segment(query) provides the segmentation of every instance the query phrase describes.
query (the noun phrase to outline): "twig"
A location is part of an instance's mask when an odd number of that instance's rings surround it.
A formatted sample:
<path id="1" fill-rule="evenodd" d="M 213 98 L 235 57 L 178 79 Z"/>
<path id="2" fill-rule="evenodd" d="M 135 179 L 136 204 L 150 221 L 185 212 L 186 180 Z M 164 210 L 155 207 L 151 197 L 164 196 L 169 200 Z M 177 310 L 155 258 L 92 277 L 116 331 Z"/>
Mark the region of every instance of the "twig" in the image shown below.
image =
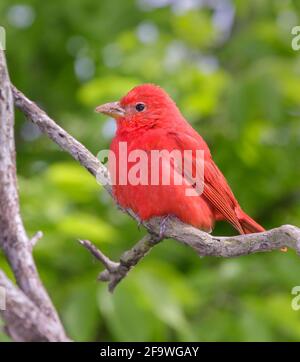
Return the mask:
<path id="1" fill-rule="evenodd" d="M 127 251 L 120 257 L 120 261 L 117 263 L 112 261 L 106 256 L 94 245 L 90 241 L 86 240 L 80 240 L 80 243 L 86 248 L 104 265 L 106 269 L 98 275 L 98 280 L 104 281 L 109 283 L 108 286 L 110 292 L 113 292 L 115 288 L 123 278 L 127 275 L 131 268 L 135 266 L 155 245 L 161 241 L 161 239 L 155 235 L 147 234 L 131 249 Z"/>
<path id="2" fill-rule="evenodd" d="M 90 251 L 93 256 L 102 263 L 109 272 L 114 273 L 117 268 L 118 268 L 119 265 L 120 264 L 112 261 L 105 255 L 94 245 L 88 240 L 78 240 L 80 244 Z"/>
<path id="3" fill-rule="evenodd" d="M 259 252 L 263 252 L 275 250 L 287 246 L 295 250 L 300 256 L 300 229 L 291 225 L 285 225 L 262 233 L 242 235 L 231 237 L 215 237 L 199 230 L 186 225 L 174 218 L 170 218 L 166 223 L 166 228 L 165 235 L 193 248 L 200 256 L 234 257 Z M 109 291 L 113 292 L 118 283 L 127 275 L 128 271 L 140 261 L 148 252 L 153 247 L 161 240 L 155 234 L 148 234 L 142 239 L 131 249 L 122 255 L 119 263 L 115 263 L 108 258 L 88 240 L 82 241 L 82 245 L 86 248 L 107 268 L 99 275 L 98 279 L 109 283 Z M 158 232 L 157 227 L 157 221 L 153 220 L 145 225 L 149 230 Z M 180 223 L 182 227 L 179 227 Z"/>
<path id="4" fill-rule="evenodd" d="M 43 233 L 42 231 L 38 231 L 30 240 L 29 242 L 31 246 L 32 250 L 33 249 L 37 242 L 43 237 Z"/>
<path id="5" fill-rule="evenodd" d="M 300 229 L 292 225 L 285 225 L 260 233 L 232 236 L 214 236 L 183 223 L 179 220 L 175 218 L 171 218 L 167 220 L 165 227 L 165 235 L 166 237 L 175 239 L 180 242 L 193 248 L 199 256 L 234 257 L 260 252 L 265 252 L 274 250 L 278 250 L 286 246 L 295 250 L 300 256 Z M 155 233 L 159 232 L 159 218 L 155 218 L 145 223 L 145 227 Z"/>
<path id="6" fill-rule="evenodd" d="M 104 186 L 107 192 L 112 196 L 112 190 L 108 171 L 97 158 L 93 156 L 89 150 L 88 150 L 79 142 L 51 119 L 47 114 L 15 87 L 11 85 L 12 92 L 14 97 L 15 106 L 21 110 L 29 120 L 38 126 L 41 131 L 45 134 L 61 148 L 68 153 L 94 176 L 103 181 Z"/>

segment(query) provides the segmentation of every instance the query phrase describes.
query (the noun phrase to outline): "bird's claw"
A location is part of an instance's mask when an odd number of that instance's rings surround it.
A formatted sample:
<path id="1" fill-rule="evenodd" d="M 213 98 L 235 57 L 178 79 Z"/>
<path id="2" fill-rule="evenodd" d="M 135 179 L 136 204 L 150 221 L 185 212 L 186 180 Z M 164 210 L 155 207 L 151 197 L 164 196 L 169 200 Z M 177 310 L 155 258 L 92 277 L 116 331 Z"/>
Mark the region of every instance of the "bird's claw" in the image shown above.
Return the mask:
<path id="1" fill-rule="evenodd" d="M 165 215 L 167 216 L 164 216 L 160 224 L 159 238 L 162 239 L 163 239 L 165 234 L 167 223 L 168 219 L 169 221 L 170 215 Z"/>

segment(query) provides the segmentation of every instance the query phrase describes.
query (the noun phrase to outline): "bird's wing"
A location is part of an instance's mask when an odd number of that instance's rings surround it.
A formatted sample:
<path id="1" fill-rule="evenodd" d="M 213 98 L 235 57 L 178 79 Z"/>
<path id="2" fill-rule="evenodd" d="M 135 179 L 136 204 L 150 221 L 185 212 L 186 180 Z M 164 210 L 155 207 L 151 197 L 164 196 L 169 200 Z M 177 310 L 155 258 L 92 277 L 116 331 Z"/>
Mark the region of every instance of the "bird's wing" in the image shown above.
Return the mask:
<path id="1" fill-rule="evenodd" d="M 200 135 L 181 133 L 171 131 L 168 135 L 168 140 L 173 139 L 180 150 L 190 150 L 194 151 L 199 150 L 204 150 L 204 187 L 202 195 L 206 198 L 216 211 L 235 227 L 242 235 L 244 232 L 236 213 L 240 208 L 238 203 L 233 194 L 225 178 L 212 159 L 208 147 Z M 194 157 L 192 162 L 196 162 L 196 158 Z M 194 163 L 193 170 L 196 168 Z"/>

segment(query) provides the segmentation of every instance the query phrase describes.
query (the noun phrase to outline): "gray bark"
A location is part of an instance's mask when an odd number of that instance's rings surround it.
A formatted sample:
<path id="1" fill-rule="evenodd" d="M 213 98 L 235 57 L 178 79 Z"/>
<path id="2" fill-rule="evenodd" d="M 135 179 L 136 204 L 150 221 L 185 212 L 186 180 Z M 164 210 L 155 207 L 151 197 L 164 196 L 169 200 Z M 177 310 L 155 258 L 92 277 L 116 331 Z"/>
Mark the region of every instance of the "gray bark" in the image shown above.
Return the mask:
<path id="1" fill-rule="evenodd" d="M 57 327 L 52 332 L 51 336 L 44 336 L 44 339 L 66 340 L 67 338 L 56 311 L 40 279 L 32 254 L 32 243 L 26 233 L 20 213 L 18 191 L 17 187 L 16 166 L 14 131 L 14 116 L 13 99 L 10 82 L 5 59 L 4 52 L 0 50 L 0 245 L 12 269 L 18 285 L 21 290 L 36 307 L 47 319 L 51 325 Z M 14 308 L 3 313 L 4 320 L 9 323 L 8 330 L 11 336 L 23 336 L 25 340 L 31 340 L 32 336 L 21 334 L 15 329 L 20 323 L 12 323 L 16 314 Z M 10 302 L 12 297 L 9 293 L 15 290 L 11 287 L 8 292 L 8 297 Z M 3 276 L 1 277 L 0 286 L 5 286 L 3 283 Z M 36 337 L 38 334 L 32 328 L 32 332 Z M 39 327 L 33 320 L 32 325 Z M 9 304 L 13 306 L 13 302 Z"/>

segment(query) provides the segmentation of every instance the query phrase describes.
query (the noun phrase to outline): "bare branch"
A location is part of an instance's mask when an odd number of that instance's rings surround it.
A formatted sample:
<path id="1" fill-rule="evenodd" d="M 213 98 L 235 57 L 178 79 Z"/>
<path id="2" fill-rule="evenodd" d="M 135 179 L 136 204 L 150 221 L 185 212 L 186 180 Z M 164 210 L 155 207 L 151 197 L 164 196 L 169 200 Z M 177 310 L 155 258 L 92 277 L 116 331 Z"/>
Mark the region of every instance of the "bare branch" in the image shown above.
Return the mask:
<path id="1" fill-rule="evenodd" d="M 300 256 L 300 230 L 297 226 L 286 225 L 260 233 L 232 236 L 214 236 L 183 223 L 179 220 L 175 218 L 169 218 L 166 223 L 164 233 L 166 237 L 175 239 L 180 242 L 191 247 L 201 256 L 234 257 L 260 252 L 264 252 L 268 251 L 277 250 L 286 246 L 295 250 Z M 155 218 L 145 223 L 145 227 L 155 233 L 159 233 L 160 227 L 160 218 Z"/>
<path id="2" fill-rule="evenodd" d="M 172 238 L 194 249 L 201 256 L 206 255 L 222 257 L 232 257 L 259 252 L 263 252 L 275 250 L 287 246 L 295 250 L 300 254 L 300 229 L 294 226 L 286 225 L 262 233 L 256 234 L 239 235 L 232 237 L 223 237 L 213 236 L 184 223 L 175 218 L 170 218 L 165 222 L 164 229 L 164 238 Z M 101 179 L 105 184 L 105 188 L 112 196 L 112 189 L 109 185 L 109 175 L 107 169 L 82 145 L 59 126 L 38 107 L 24 96 L 24 95 L 13 86 L 13 92 L 16 105 L 25 113 L 29 120 L 37 124 L 43 133 L 44 133 L 83 165 L 90 172 L 94 175 L 101 174 Z M 154 218 L 150 220 L 142 223 L 151 235 L 160 235 L 160 231 L 162 218 Z M 111 273 L 107 269 L 99 276 L 103 280 L 111 282 Z M 144 256 L 143 251 L 144 244 L 140 241 L 134 248 L 138 254 Z M 122 210 L 138 221 L 138 216 L 130 209 L 126 210 Z M 127 270 L 121 273 L 123 278 L 134 264 L 128 263 Z M 83 242 L 83 245 L 91 251 L 90 243 Z M 59 133 L 63 133 L 63 139 L 68 141 L 62 141 Z M 109 288 L 113 289 L 116 284 Z M 141 257 L 134 260 L 139 261 Z"/>
<path id="3" fill-rule="evenodd" d="M 15 150 L 14 135 L 14 121 L 13 98 L 5 59 L 4 52 L 0 50 L 0 246 L 3 250 L 16 278 L 17 283 L 23 292 L 40 311 L 49 319 L 49 323 L 56 323 L 57 335 L 60 335 L 60 340 L 67 340 L 65 334 L 56 311 L 39 277 L 32 255 L 32 245 L 26 233 L 20 213 L 19 204 L 19 200 L 17 188 Z M 9 326 L 10 333 L 15 336 L 18 332 L 13 330 L 13 326 Z"/>
<path id="4" fill-rule="evenodd" d="M 33 102 L 28 99 L 25 95 L 13 86 L 11 86 L 16 107 L 20 109 L 30 121 L 37 125 L 44 134 L 45 134 L 65 151 L 67 152 L 84 167 L 94 176 L 98 176 L 100 178 L 103 172 L 103 180 L 107 180 L 104 186 L 107 192 L 112 196 L 112 189 L 110 183 L 109 175 L 107 169 L 101 164 L 99 160 L 90 153 L 84 146 L 57 124 L 42 110 Z"/>
<path id="5" fill-rule="evenodd" d="M 119 264 L 112 261 L 105 255 L 93 244 L 88 240 L 78 240 L 80 244 L 84 246 L 85 248 L 89 250 L 94 257 L 103 264 L 108 271 L 114 273 L 116 269 L 117 269 Z"/>
<path id="6" fill-rule="evenodd" d="M 38 231 L 29 241 L 32 249 L 33 249 L 37 242 L 43 237 L 43 233 L 42 231 Z"/>
<path id="7" fill-rule="evenodd" d="M 275 250 L 287 245 L 296 251 L 300 256 L 300 229 L 294 226 L 286 225 L 262 233 L 242 235 L 231 237 L 216 237 L 184 224 L 175 218 L 171 218 L 166 223 L 166 228 L 165 235 L 193 248 L 200 256 L 234 257 L 259 252 L 263 252 Z M 86 248 L 107 268 L 99 275 L 98 279 L 109 283 L 109 291 L 113 292 L 118 283 L 127 275 L 131 268 L 135 266 L 160 240 L 156 234 L 148 234 L 142 239 L 131 249 L 122 255 L 119 263 L 115 263 L 108 258 L 87 239 L 80 243 Z M 149 230 L 159 232 L 159 219 L 152 219 L 146 226 Z"/>
<path id="8" fill-rule="evenodd" d="M 104 265 L 106 269 L 98 275 L 98 280 L 108 282 L 108 287 L 110 292 L 113 292 L 115 288 L 123 278 L 125 278 L 129 271 L 157 244 L 162 240 L 157 235 L 151 234 L 147 234 L 131 249 L 127 251 L 120 257 L 120 261 L 117 263 L 111 260 L 106 256 L 94 245 L 88 240 L 80 240 L 80 243 L 92 253 L 96 258 L 98 260 Z"/>

